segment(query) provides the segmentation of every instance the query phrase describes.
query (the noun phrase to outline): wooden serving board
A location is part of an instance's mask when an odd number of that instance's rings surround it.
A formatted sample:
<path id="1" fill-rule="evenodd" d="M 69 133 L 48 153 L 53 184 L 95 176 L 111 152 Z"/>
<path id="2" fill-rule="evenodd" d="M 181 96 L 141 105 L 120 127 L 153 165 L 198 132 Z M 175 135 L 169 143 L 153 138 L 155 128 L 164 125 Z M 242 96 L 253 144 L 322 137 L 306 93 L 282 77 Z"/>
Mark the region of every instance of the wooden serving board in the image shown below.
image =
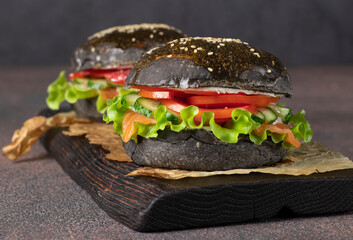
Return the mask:
<path id="1" fill-rule="evenodd" d="M 63 128 L 57 128 L 51 130 L 40 140 L 48 151 L 57 161 L 68 175 L 79 185 L 88 192 L 95 202 L 114 219 L 137 231 L 158 231 L 220 225 L 269 218 L 273 217 L 280 213 L 289 216 L 327 214 L 353 210 L 353 169 L 337 171 L 321 174 L 314 174 L 307 176 L 294 176 L 253 173 L 246 175 L 218 176 L 203 178 L 189 178 L 178 180 L 169 180 L 147 177 L 127 177 L 126 174 L 136 169 L 138 165 L 131 163 L 122 163 L 105 158 L 106 151 L 99 146 L 89 144 L 87 139 L 83 137 L 70 137 L 62 134 Z"/>

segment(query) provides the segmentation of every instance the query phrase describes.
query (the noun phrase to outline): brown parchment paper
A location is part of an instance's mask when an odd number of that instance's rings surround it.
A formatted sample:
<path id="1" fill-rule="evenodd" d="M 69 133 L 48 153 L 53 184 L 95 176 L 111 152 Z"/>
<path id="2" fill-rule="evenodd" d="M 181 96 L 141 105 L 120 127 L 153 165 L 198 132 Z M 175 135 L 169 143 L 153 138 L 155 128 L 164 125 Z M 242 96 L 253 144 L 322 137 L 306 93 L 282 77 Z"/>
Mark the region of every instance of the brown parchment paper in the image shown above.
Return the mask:
<path id="1" fill-rule="evenodd" d="M 51 117 L 47 118 L 43 116 L 36 116 L 29 119 L 24 122 L 22 127 L 14 132 L 11 140 L 11 144 L 9 144 L 3 147 L 2 150 L 4 156 L 11 160 L 15 160 L 27 153 L 31 150 L 34 143 L 51 128 L 60 127 L 64 127 L 74 123 L 86 123 L 91 121 L 87 119 L 78 118 L 75 112 L 71 111 L 72 112 L 59 113 Z"/>
<path id="2" fill-rule="evenodd" d="M 113 125 L 109 125 L 102 123 L 85 123 L 87 124 L 79 123 L 74 124 L 70 125 L 68 131 L 62 133 L 69 136 L 77 136 L 84 135 L 88 139 L 91 144 L 95 144 L 100 145 L 111 153 L 107 153 L 106 157 L 112 160 L 123 162 L 133 162 L 126 153 L 125 155 L 125 151 L 122 145 L 121 138 L 118 134 L 114 132 Z"/>

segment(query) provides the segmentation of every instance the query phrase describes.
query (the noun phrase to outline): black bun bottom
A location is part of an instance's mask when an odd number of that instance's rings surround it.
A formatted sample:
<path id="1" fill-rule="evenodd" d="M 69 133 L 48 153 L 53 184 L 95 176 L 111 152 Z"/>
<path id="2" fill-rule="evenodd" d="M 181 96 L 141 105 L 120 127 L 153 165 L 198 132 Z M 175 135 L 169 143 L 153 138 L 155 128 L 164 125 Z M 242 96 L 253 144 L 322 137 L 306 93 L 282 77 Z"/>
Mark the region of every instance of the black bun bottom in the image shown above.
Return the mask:
<path id="1" fill-rule="evenodd" d="M 282 148 L 280 143 L 276 144 L 269 140 L 265 140 L 260 146 L 253 143 L 245 136 L 241 137 L 237 143 L 225 143 L 216 138 L 212 133 L 202 129 L 200 130 L 185 130 L 178 133 L 170 130 L 165 130 L 159 134 L 158 138 L 148 138 L 138 137 L 138 143 L 132 140 L 123 144 L 126 152 L 134 162 L 140 165 L 145 165 L 153 167 L 188 170 L 205 171 L 217 171 L 234 169 L 239 168 L 254 168 L 266 165 L 271 165 L 282 160 L 287 151 Z"/>
<path id="2" fill-rule="evenodd" d="M 96 98 L 85 99 L 81 99 L 76 102 L 73 104 L 71 104 L 71 108 L 75 111 L 78 116 L 78 117 L 83 118 L 89 119 L 93 121 L 99 122 L 103 122 L 103 115 L 97 111 L 96 104 L 97 98 L 95 97 Z"/>

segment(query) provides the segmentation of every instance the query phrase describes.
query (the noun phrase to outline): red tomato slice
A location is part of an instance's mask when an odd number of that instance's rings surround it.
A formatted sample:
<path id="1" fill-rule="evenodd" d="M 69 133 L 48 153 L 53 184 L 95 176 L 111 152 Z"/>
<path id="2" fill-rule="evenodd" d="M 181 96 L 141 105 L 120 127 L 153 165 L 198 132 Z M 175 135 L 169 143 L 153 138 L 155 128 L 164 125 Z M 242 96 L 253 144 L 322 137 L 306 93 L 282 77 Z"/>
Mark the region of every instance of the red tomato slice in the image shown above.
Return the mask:
<path id="1" fill-rule="evenodd" d="M 211 108 L 234 107 L 238 107 L 244 105 L 248 105 L 253 104 L 259 107 L 267 107 L 271 103 L 278 101 L 281 98 L 277 97 L 272 97 L 260 95 L 251 96 L 247 95 L 243 95 L 227 94 L 229 95 L 207 96 L 193 96 L 186 98 L 186 102 L 190 104 L 190 105 L 194 105 L 200 107 Z"/>
<path id="2" fill-rule="evenodd" d="M 131 87 L 135 89 L 150 91 L 157 92 L 170 92 L 172 93 L 174 97 L 183 98 L 185 98 L 191 96 L 190 94 L 187 94 L 180 90 L 170 88 L 160 87 L 150 87 L 144 86 L 132 85 Z"/>
<path id="3" fill-rule="evenodd" d="M 210 105 L 214 104 L 216 109 L 218 107 L 233 106 L 231 105 L 225 105 L 221 102 L 229 102 L 235 106 L 239 106 L 249 104 L 254 104 L 254 101 L 258 101 L 259 106 L 264 106 L 265 108 L 268 104 L 267 102 L 271 103 L 279 101 L 279 97 L 273 97 L 262 95 L 247 95 L 243 92 L 233 93 L 219 93 L 215 91 L 208 91 L 186 90 L 164 87 L 154 87 L 135 85 L 130 86 L 136 89 L 141 89 L 149 91 L 168 91 L 173 92 L 175 97 L 186 98 L 191 97 L 188 102 L 188 104 L 190 100 L 190 104 L 202 107 L 207 107 L 208 103 L 205 103 L 205 100 L 210 103 Z M 236 100 L 237 102 L 233 101 Z"/>
<path id="4" fill-rule="evenodd" d="M 162 105 L 164 105 L 169 109 L 176 112 L 180 113 L 180 111 L 188 106 L 189 105 L 180 100 L 172 99 L 161 99 L 160 101 Z"/>
<path id="5" fill-rule="evenodd" d="M 201 121 L 202 114 L 205 112 L 212 112 L 216 115 L 214 115 L 214 119 L 216 123 L 221 124 L 226 122 L 232 119 L 231 116 L 232 111 L 236 109 L 240 109 L 248 111 L 252 113 L 255 113 L 256 111 L 256 107 L 253 105 L 249 105 L 245 106 L 230 108 L 221 108 L 211 109 L 199 108 L 199 113 L 195 116 L 194 120 L 195 124 L 199 124 Z"/>
<path id="6" fill-rule="evenodd" d="M 221 119 L 222 118 L 231 118 L 231 114 L 233 110 L 238 109 L 240 109 L 248 111 L 252 113 L 255 113 L 256 111 L 256 107 L 253 105 L 249 105 L 245 106 L 230 108 L 219 108 L 211 109 L 199 108 L 199 112 L 195 117 L 201 117 L 204 111 L 205 112 L 213 112 L 215 115 L 215 119 L 217 118 Z"/>
<path id="7" fill-rule="evenodd" d="M 125 80 L 128 75 L 130 71 L 131 70 L 127 70 L 127 71 L 116 72 L 108 73 L 104 74 L 104 78 L 110 81 L 110 82 L 123 85 L 125 82 Z"/>
<path id="8" fill-rule="evenodd" d="M 81 71 L 83 72 L 74 72 L 69 74 L 69 79 L 72 81 L 77 78 L 84 78 L 88 75 L 87 72 Z"/>
<path id="9" fill-rule="evenodd" d="M 216 92 L 196 91 L 183 91 L 179 89 L 168 88 L 162 87 L 153 87 L 133 85 L 131 88 L 140 89 L 140 95 L 145 97 L 157 99 L 172 99 L 173 97 L 185 99 L 188 104 L 197 106 L 201 108 L 214 109 L 222 108 L 227 107 L 240 107 L 250 105 L 254 105 L 258 107 L 267 107 L 271 103 L 277 102 L 281 98 L 277 97 L 273 97 L 262 95 L 246 95 L 243 93 L 238 93 L 234 94 L 230 93 L 220 94 Z M 198 94 L 197 96 L 190 94 Z"/>
<path id="10" fill-rule="evenodd" d="M 73 80 L 76 78 L 104 78 L 112 82 L 113 83 L 120 84 L 124 84 L 126 78 L 132 68 L 132 66 L 122 66 L 120 67 L 108 69 L 87 69 L 83 71 L 70 73 L 69 76 L 69 80 Z"/>
<path id="11" fill-rule="evenodd" d="M 174 97 L 174 93 L 170 91 L 150 91 L 142 89 L 141 89 L 138 94 L 139 95 L 143 97 L 155 99 L 173 99 Z"/>

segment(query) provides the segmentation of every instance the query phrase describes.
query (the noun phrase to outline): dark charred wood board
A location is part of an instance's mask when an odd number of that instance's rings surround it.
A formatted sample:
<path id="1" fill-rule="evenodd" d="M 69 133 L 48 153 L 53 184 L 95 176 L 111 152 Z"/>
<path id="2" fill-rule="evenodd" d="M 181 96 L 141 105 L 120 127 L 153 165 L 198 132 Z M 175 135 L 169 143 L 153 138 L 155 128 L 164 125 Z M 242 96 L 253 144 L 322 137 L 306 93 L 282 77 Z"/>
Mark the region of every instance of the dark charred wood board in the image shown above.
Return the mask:
<path id="1" fill-rule="evenodd" d="M 339 213 L 353 210 L 353 169 L 297 177 L 293 176 L 253 173 L 246 175 L 218 176 L 203 178 L 187 178 L 179 180 L 167 180 L 149 177 L 127 177 L 126 174 L 140 167 L 133 163 L 122 163 L 105 158 L 106 151 L 99 146 L 90 144 L 85 137 L 70 137 L 62 134 L 62 127 L 51 130 L 40 139 L 42 143 L 51 155 L 71 178 L 89 194 L 93 199 L 109 216 L 135 230 L 144 232 L 155 231 L 161 231 L 230 224 L 246 221 L 256 221 L 274 217 L 279 214 L 286 217 Z"/>

